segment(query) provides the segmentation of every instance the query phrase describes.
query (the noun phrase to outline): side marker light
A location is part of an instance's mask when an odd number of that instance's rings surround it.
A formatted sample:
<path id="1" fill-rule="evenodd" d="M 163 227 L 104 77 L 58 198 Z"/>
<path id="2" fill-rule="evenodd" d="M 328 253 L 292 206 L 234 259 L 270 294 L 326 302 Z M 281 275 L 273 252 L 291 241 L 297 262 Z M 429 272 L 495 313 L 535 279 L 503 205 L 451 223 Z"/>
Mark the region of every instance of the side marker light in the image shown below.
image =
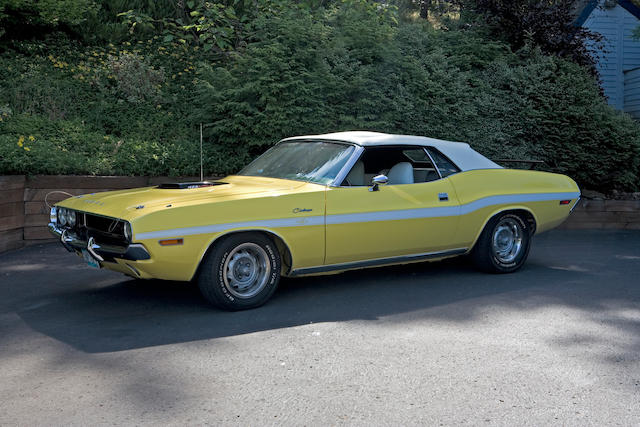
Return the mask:
<path id="1" fill-rule="evenodd" d="M 159 244 L 162 246 L 181 245 L 183 244 L 183 239 L 181 238 L 177 238 L 179 239 L 171 239 L 159 240 Z"/>

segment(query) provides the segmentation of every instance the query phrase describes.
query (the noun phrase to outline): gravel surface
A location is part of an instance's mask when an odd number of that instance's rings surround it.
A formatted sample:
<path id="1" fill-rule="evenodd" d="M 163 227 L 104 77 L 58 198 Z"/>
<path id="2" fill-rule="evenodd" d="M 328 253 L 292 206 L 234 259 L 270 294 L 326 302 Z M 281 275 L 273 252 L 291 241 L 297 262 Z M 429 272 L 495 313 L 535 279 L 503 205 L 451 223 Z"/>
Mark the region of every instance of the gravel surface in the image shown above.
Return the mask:
<path id="1" fill-rule="evenodd" d="M 249 312 L 227 313 L 208 307 L 193 284 L 155 281 L 138 282 L 112 272 L 93 270 L 56 244 L 42 245 L 0 255 L 0 425 L 192 424 L 241 425 L 547 425 L 640 425 L 640 231 L 554 231 L 535 237 L 529 261 L 521 271 L 508 275 L 489 275 L 477 272 L 463 259 L 366 270 L 335 275 L 283 280 L 280 289 L 266 306 Z"/>

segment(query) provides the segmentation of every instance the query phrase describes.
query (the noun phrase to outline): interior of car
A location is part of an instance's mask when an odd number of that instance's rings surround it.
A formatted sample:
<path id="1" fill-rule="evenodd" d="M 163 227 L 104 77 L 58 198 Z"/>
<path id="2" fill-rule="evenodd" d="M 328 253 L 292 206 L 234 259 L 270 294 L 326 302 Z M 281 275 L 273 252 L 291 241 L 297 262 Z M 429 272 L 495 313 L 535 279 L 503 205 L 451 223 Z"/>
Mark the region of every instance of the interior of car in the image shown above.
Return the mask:
<path id="1" fill-rule="evenodd" d="M 388 185 L 394 185 L 420 183 L 434 181 L 440 179 L 441 175 L 446 176 L 459 170 L 445 156 L 434 150 L 444 162 L 448 162 L 448 165 L 440 166 L 441 172 L 436 168 L 423 147 L 367 147 L 360 158 L 354 165 L 343 181 L 342 186 L 370 186 L 374 176 L 385 175 L 388 179 Z"/>

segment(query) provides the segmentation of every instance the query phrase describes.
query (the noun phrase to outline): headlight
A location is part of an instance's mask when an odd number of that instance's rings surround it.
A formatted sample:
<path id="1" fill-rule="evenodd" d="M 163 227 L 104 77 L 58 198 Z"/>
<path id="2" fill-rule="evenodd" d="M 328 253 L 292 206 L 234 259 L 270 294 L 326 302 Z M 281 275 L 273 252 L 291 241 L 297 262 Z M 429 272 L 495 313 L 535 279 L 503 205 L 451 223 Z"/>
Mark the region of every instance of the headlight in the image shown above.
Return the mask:
<path id="1" fill-rule="evenodd" d="M 127 241 L 130 242 L 132 241 L 132 236 L 133 236 L 132 232 L 132 228 L 130 223 L 128 222 L 124 222 L 124 228 L 123 226 L 124 231 L 124 235 Z"/>
<path id="2" fill-rule="evenodd" d="M 76 212 L 72 210 L 67 210 L 67 223 L 68 223 L 70 227 L 74 227 L 76 224 Z"/>
<path id="3" fill-rule="evenodd" d="M 65 208 L 60 208 L 58 211 L 58 215 L 59 223 L 64 226 L 67 223 L 66 210 Z"/>
<path id="4" fill-rule="evenodd" d="M 58 223 L 57 222 L 57 209 L 55 206 L 51 208 L 50 213 L 50 222 L 54 224 Z"/>

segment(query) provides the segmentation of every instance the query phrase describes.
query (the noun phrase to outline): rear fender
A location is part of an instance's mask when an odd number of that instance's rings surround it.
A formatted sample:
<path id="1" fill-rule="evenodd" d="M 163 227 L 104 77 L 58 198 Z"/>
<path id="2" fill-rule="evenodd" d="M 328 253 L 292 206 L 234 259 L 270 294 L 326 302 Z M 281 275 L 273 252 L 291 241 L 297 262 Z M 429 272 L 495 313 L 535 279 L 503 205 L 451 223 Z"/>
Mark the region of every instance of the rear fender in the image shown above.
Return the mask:
<path id="1" fill-rule="evenodd" d="M 477 232 L 472 243 L 469 247 L 472 248 L 474 247 L 480 236 L 487 226 L 490 221 L 497 216 L 508 212 L 512 212 L 516 214 L 520 213 L 525 212 L 530 215 L 530 218 L 522 218 L 526 221 L 531 225 L 531 233 L 532 237 L 535 234 L 538 222 L 536 215 L 528 207 L 520 205 L 513 206 L 505 207 L 498 208 L 491 212 L 485 219 L 482 225 Z M 530 222 L 533 221 L 533 224 Z"/>

